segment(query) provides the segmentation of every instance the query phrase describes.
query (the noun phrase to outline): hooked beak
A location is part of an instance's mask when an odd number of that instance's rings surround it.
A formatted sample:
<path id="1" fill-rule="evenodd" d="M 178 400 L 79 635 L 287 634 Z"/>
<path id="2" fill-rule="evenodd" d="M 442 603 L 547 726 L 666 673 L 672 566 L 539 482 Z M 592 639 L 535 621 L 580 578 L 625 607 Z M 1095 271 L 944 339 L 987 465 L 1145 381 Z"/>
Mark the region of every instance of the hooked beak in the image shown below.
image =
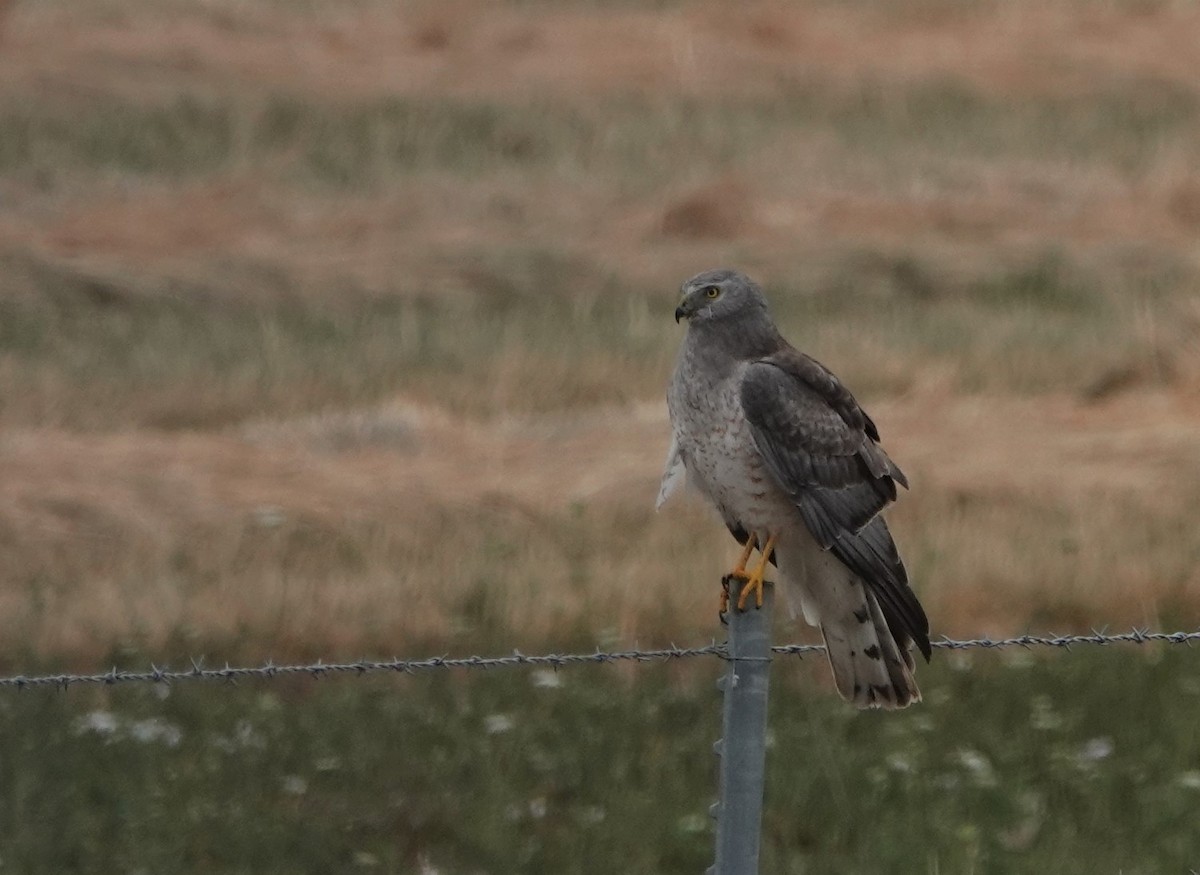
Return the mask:
<path id="1" fill-rule="evenodd" d="M 675 310 L 674 315 L 676 323 L 679 323 L 682 318 L 690 318 L 691 312 L 682 302 Z"/>

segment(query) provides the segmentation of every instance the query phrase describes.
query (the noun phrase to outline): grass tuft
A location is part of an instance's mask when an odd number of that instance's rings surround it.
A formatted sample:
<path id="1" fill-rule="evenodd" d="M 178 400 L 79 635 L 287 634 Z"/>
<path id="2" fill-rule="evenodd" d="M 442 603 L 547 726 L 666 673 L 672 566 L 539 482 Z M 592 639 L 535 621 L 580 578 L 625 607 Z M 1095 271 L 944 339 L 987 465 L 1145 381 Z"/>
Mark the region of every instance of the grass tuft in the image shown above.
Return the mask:
<path id="1" fill-rule="evenodd" d="M 645 665 L 627 680 L 610 667 L 397 679 L 279 682 L 238 687 L 130 688 L 25 694 L 0 707 L 0 776 L 6 789 L 0 823 L 7 864 L 25 871 L 106 871 L 136 865 L 167 871 L 323 872 L 346 868 L 538 873 L 695 872 L 711 863 L 713 840 L 707 809 L 716 789 L 712 742 L 720 732 L 713 663 L 670 668 Z M 1184 870 L 1194 862 L 1189 834 L 1198 787 L 1200 695 L 1187 653 L 1122 649 L 1114 652 L 944 654 L 923 674 L 924 705 L 895 715 L 858 714 L 812 684 L 791 661 L 774 666 L 762 865 L 773 871 L 913 873 L 995 869 L 1013 873 L 1119 869 Z"/>

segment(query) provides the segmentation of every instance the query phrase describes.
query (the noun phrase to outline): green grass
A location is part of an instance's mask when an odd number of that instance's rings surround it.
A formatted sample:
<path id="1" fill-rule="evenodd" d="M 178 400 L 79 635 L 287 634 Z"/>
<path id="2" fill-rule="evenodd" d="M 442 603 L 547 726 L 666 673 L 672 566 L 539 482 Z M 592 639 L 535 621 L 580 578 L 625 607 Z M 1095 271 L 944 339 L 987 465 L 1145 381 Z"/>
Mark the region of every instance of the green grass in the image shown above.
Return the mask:
<path id="1" fill-rule="evenodd" d="M 337 680 L 219 688 L 182 684 L 170 689 L 132 688 L 3 694 L 0 698 L 0 840 L 5 868 L 22 872 L 413 872 L 423 864 L 444 873 L 678 873 L 702 871 L 711 859 L 712 835 L 706 812 L 714 794 L 719 702 L 711 683 L 720 669 L 715 662 L 682 670 L 644 665 L 628 680 L 612 667 L 376 680 Z M 1066 651 L 1037 659 L 1022 653 L 939 656 L 922 674 L 927 702 L 900 714 L 859 714 L 801 679 L 794 665 L 779 664 L 774 672 L 762 871 L 806 873 L 1071 872 L 1180 872 L 1200 861 L 1193 825 L 1200 785 L 1200 668 L 1191 652 Z"/>
<path id="2" fill-rule="evenodd" d="M 670 317 L 671 289 L 623 282 L 593 260 L 539 247 L 498 248 L 431 255 L 437 265 L 397 279 L 396 287 L 376 295 L 348 284 L 343 294 L 305 294 L 305 277 L 246 265 L 188 281 L 148 273 L 93 275 L 26 260 L 0 258 L 14 294 L 0 297 L 0 389 L 0 422 L 16 426 L 218 428 L 257 418 L 366 406 L 399 395 L 478 415 L 565 410 L 657 397 L 669 373 L 679 334 Z M 1053 251 L 1003 267 L 950 276 L 934 260 L 850 253 L 767 282 L 783 330 L 802 348 L 823 358 L 859 393 L 902 391 L 923 367 L 952 367 L 959 386 L 967 390 L 1074 391 L 1139 354 L 1134 315 L 1140 301 L 1156 309 L 1188 283 L 1191 273 L 1161 271 L 1146 294 L 1123 294 L 1140 280 L 1118 266 L 1094 265 Z M 423 279 L 431 274 L 451 278 L 428 287 Z"/>
<path id="3" fill-rule="evenodd" d="M 26 280 L 36 294 L 0 298 L 0 382 L 23 387 L 0 401 L 0 420 L 13 424 L 54 424 L 80 429 L 138 425 L 168 428 L 218 427 L 267 415 L 292 416 L 330 407 L 351 408 L 400 394 L 439 401 L 452 409 L 496 413 L 513 400 L 524 410 L 567 409 L 598 403 L 627 401 L 658 388 L 667 373 L 669 356 L 662 341 L 672 325 L 665 303 L 659 320 L 646 317 L 645 297 L 617 289 L 605 273 L 575 268 L 540 250 L 457 257 L 464 271 L 461 294 L 441 297 L 403 286 L 393 295 L 370 298 L 351 289 L 346 297 L 314 302 L 297 298 L 265 303 L 247 279 L 244 297 L 236 286 L 212 289 L 138 277 L 91 278 L 38 266 Z M 634 370 L 653 383 L 628 387 L 613 372 Z M 566 286 L 569 296 L 552 291 Z"/>
<path id="4" fill-rule="evenodd" d="M 1100 165 L 1135 174 L 1172 147 L 1194 156 L 1200 123 L 1200 103 L 1192 91 L 1148 79 L 1097 84 L 1094 90 L 1069 96 L 1035 95 L 1019 100 L 994 96 L 952 76 L 904 85 L 872 81 L 846 85 L 814 78 L 783 81 L 772 95 L 715 100 L 684 97 L 611 96 L 590 106 L 551 98 L 508 101 L 383 97 L 339 104 L 286 94 L 204 97 L 187 93 L 155 104 L 108 96 L 80 104 L 8 97 L 0 107 L 0 173 L 36 172 L 43 185 L 65 172 L 96 171 L 183 177 L 227 169 L 267 170 L 338 188 L 357 188 L 422 171 L 446 171 L 466 175 L 515 169 L 577 178 L 599 174 L 636 186 L 740 166 L 771 144 L 794 147 L 797 140 L 834 134 L 847 156 L 894 163 L 922 153 L 941 160 L 1020 158 Z"/>
<path id="5" fill-rule="evenodd" d="M 1135 79 L 1064 96 L 1048 95 L 1015 100 L 1010 96 L 992 96 L 958 79 L 949 77 L 920 82 L 905 89 L 880 83 L 859 85 L 834 101 L 822 101 L 819 116 L 837 132 L 848 147 L 870 152 L 917 146 L 931 154 L 955 157 L 1066 159 L 1110 166 L 1125 172 L 1135 172 L 1157 157 L 1165 142 L 1182 141 L 1200 120 L 1200 104 L 1194 91 L 1151 79 Z M 799 92 L 801 98 L 809 92 L 805 86 Z"/>

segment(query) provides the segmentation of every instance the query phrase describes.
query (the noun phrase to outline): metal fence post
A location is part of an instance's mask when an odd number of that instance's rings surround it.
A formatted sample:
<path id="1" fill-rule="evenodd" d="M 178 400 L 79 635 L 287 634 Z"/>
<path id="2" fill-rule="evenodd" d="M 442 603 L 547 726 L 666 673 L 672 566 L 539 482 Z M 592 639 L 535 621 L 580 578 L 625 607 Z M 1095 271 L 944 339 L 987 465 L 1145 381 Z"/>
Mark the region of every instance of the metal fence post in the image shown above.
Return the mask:
<path id="1" fill-rule="evenodd" d="M 723 694 L 722 738 L 713 746 L 719 758 L 719 798 L 710 811 L 716 820 L 716 864 L 707 870 L 708 875 L 756 875 L 758 868 L 764 784 L 770 658 L 770 610 L 774 587 L 765 586 L 763 608 L 738 612 L 735 607 L 743 582 L 730 581 L 730 609 L 727 616 L 729 658 L 725 675 L 717 683 Z"/>

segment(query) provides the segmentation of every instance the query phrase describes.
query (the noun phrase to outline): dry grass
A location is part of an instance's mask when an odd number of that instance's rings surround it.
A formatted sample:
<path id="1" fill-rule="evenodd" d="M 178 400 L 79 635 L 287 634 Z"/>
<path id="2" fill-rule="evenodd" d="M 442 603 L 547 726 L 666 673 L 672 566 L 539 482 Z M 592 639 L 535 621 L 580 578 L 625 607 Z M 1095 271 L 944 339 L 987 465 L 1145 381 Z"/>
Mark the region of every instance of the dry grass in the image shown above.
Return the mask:
<path id="1" fill-rule="evenodd" d="M 173 640 L 236 642 L 290 654 L 510 638 L 525 647 L 549 640 L 667 641 L 702 638 L 713 630 L 714 574 L 729 559 L 726 538 L 708 512 L 689 502 L 652 513 L 665 423 L 657 404 L 577 415 L 472 422 L 399 403 L 371 411 L 251 425 L 232 435 L 71 435 L 59 432 L 10 432 L 0 455 L 0 514 L 4 535 L 4 579 L 4 635 L 40 651 L 87 657 L 117 641 L 159 650 Z M 1187 614 L 1200 596 L 1200 539 L 1184 521 L 1198 494 L 1190 472 L 1200 405 L 1161 391 L 1097 404 L 1057 395 L 1033 399 L 960 396 L 934 387 L 874 407 L 878 420 L 916 487 L 892 517 L 940 633 L 1008 632 L 1030 623 L 1062 629 L 1097 622 L 1144 623 Z"/>
<path id="2" fill-rule="evenodd" d="M 916 487 L 892 516 L 939 633 L 1193 619 L 1200 604 L 1199 536 L 1183 522 L 1196 499 L 1200 341 L 1195 234 L 1200 218 L 1200 16 L 1186 4 L 923 4 L 903 12 L 883 3 L 636 4 L 358 3 L 340 4 L 104 2 L 23 4 L 8 12 L 0 72 L 0 630 L 4 650 L 87 661 L 119 644 L 290 654 L 504 642 L 693 640 L 714 635 L 712 583 L 729 556 L 720 528 L 697 506 L 650 512 L 667 431 L 659 399 L 679 333 L 668 317 L 678 280 L 701 268 L 734 261 L 767 281 L 788 334 L 834 367 L 866 400 Z"/>

